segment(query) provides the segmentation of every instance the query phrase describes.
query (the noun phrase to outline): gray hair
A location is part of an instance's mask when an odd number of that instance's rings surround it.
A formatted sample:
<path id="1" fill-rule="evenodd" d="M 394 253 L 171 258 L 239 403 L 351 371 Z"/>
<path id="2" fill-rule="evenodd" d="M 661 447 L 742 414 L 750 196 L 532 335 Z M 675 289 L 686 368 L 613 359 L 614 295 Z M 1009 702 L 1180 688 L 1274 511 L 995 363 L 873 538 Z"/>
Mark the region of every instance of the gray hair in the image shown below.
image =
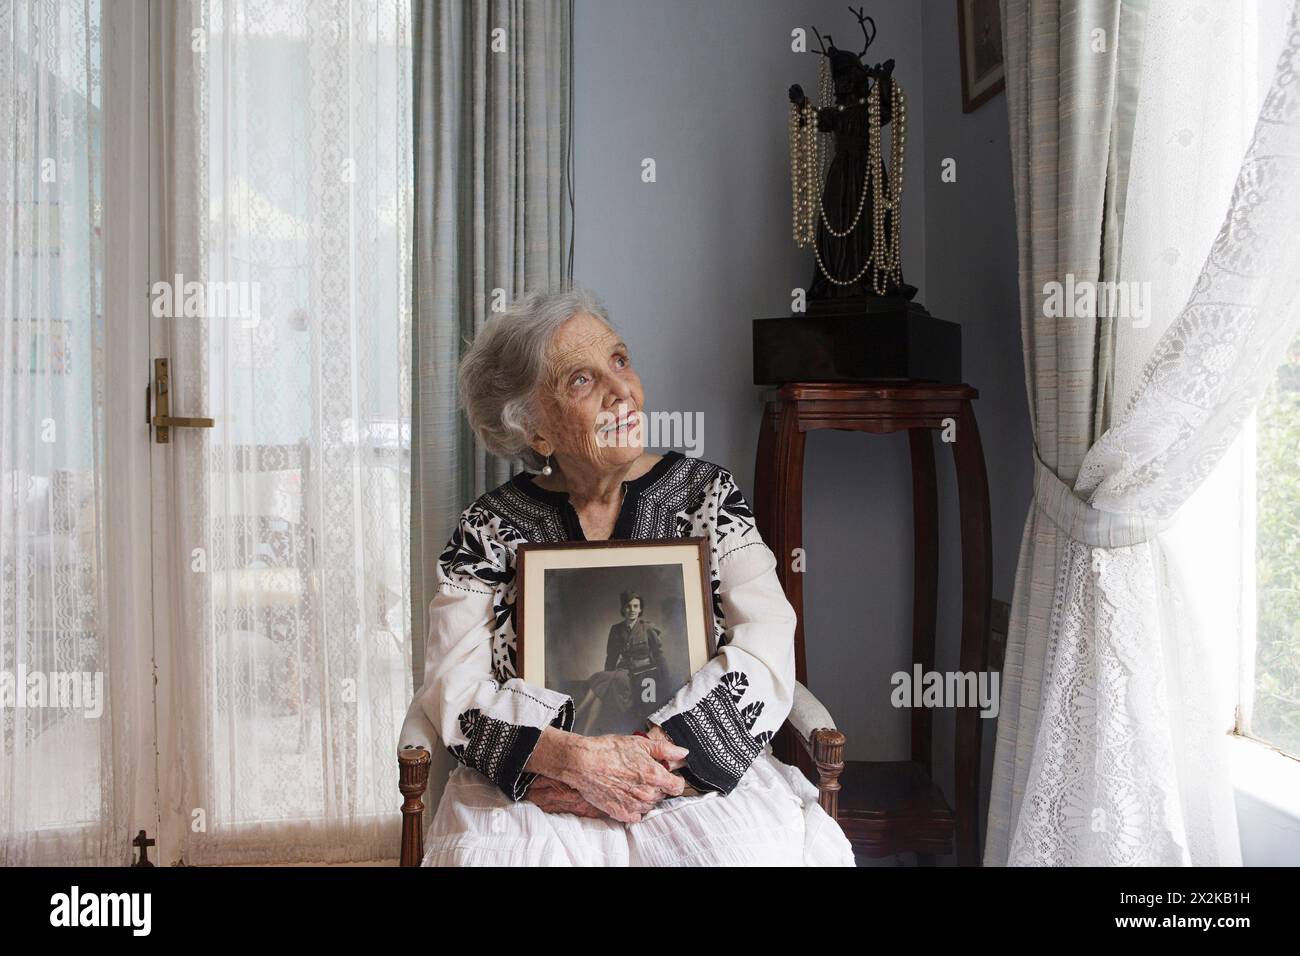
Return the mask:
<path id="1" fill-rule="evenodd" d="M 505 312 L 490 317 L 483 325 L 460 364 L 458 382 L 461 403 L 473 431 L 491 452 L 506 459 L 521 459 L 527 469 L 537 471 L 545 461 L 528 443 L 536 432 L 538 420 L 536 401 L 547 372 L 546 353 L 554 333 L 571 317 L 582 312 L 593 315 L 613 329 L 606 309 L 594 293 L 578 286 L 554 291 L 527 293 L 512 303 Z"/>

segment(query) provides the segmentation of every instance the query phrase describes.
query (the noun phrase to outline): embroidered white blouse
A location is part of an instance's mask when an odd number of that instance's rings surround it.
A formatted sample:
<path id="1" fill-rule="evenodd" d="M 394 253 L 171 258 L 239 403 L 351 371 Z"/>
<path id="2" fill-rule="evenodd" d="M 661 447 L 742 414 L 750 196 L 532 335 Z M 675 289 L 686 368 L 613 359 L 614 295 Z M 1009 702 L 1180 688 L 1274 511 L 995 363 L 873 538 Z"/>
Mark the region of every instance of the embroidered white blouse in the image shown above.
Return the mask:
<path id="1" fill-rule="evenodd" d="M 710 573 L 717 654 L 649 718 L 689 751 L 684 775 L 697 790 L 730 794 L 790 712 L 795 680 L 794 644 L 795 614 L 778 581 L 775 557 L 757 531 L 753 515 L 731 473 L 715 464 L 670 450 L 644 475 L 628 481 L 612 539 L 706 536 L 710 543 Z M 535 775 L 523 769 L 546 725 L 572 730 L 575 706 L 572 697 L 517 678 L 515 651 L 515 554 L 518 543 L 586 539 L 567 494 L 541 488 L 523 471 L 466 507 L 437 567 L 421 703 L 449 750 L 461 763 L 484 774 L 512 801 L 522 800 Z"/>

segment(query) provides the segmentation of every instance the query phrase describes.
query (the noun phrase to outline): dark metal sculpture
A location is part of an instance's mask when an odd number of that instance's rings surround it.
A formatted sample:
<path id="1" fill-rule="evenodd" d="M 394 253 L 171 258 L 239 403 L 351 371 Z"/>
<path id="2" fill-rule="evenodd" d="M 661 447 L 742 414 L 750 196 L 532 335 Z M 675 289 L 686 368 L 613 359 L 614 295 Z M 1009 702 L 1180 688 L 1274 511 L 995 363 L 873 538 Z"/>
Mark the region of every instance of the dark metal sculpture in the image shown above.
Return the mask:
<path id="1" fill-rule="evenodd" d="M 854 300 L 894 297 L 910 300 L 917 290 L 902 279 L 900 243 L 902 173 L 906 139 L 906 107 L 901 89 L 893 77 L 894 59 L 868 67 L 861 61 L 877 35 L 874 20 L 851 6 L 866 39 L 861 54 L 837 48 L 830 34 L 823 39 L 814 27 L 821 50 L 820 106 L 812 103 L 797 83 L 789 88 L 793 195 L 794 239 L 801 246 L 813 245 L 815 255 L 814 276 L 808 292 L 809 307 L 831 300 L 846 307 Z M 893 122 L 888 171 L 883 154 L 883 128 Z M 827 144 L 817 133 L 830 134 L 834 149 L 829 165 L 823 172 Z"/>

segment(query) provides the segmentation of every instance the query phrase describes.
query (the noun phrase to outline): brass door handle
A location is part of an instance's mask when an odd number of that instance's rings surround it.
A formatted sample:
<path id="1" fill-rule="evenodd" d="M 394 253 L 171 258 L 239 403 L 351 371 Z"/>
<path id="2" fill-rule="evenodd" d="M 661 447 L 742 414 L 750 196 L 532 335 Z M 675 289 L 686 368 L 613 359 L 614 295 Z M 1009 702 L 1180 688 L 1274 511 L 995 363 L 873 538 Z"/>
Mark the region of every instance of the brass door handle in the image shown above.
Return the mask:
<path id="1" fill-rule="evenodd" d="M 154 360 L 155 378 L 152 392 L 156 413 L 147 419 L 154 429 L 156 443 L 170 443 L 170 429 L 175 427 L 194 428 L 213 428 L 215 423 L 211 417 L 170 416 L 170 388 L 169 361 L 165 358 L 158 358 Z"/>
<path id="2" fill-rule="evenodd" d="M 215 421 L 211 418 L 189 417 L 178 417 L 155 415 L 151 423 L 156 427 L 175 427 L 208 428 L 214 427 Z"/>

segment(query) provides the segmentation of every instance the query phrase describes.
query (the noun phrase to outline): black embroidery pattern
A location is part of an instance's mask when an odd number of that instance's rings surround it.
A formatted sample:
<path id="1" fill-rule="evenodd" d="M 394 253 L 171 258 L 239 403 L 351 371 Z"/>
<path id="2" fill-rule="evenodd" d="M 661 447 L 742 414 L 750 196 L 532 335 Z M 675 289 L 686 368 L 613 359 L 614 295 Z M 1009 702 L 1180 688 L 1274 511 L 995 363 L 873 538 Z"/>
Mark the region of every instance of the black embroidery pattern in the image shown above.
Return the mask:
<path id="1" fill-rule="evenodd" d="M 720 577 L 715 564 L 711 569 L 711 596 L 715 625 L 715 637 L 718 648 L 727 644 L 727 635 L 725 623 L 725 614 L 720 595 Z"/>
<path id="2" fill-rule="evenodd" d="M 713 466 L 710 483 L 687 510 L 678 516 L 678 536 L 708 534 L 714 541 L 710 557 L 710 572 L 715 631 L 715 645 L 720 648 L 728 642 L 725 614 L 720 597 L 720 575 L 718 562 L 723 555 L 722 543 L 728 538 L 739 539 L 751 531 L 757 532 L 757 525 L 751 507 L 744 497 L 730 472 L 717 466 Z M 740 543 L 736 548 L 747 546 Z"/>
<path id="3" fill-rule="evenodd" d="M 518 674 L 515 652 L 515 550 L 518 544 L 527 541 L 561 541 L 566 539 L 563 523 L 557 510 L 534 500 L 507 481 L 481 497 L 463 513 L 461 521 L 439 559 L 444 576 L 465 575 L 484 585 L 494 593 L 492 629 L 492 664 L 494 678 L 503 683 Z"/>
<path id="4" fill-rule="evenodd" d="M 501 545 L 512 540 L 509 528 L 505 537 L 492 527 L 491 514 L 477 502 L 464 512 L 447 545 L 439 557 L 439 564 L 445 577 L 468 576 L 490 585 L 498 585 L 507 582 L 511 575 L 501 552 Z"/>
<path id="5" fill-rule="evenodd" d="M 458 722 L 461 733 L 467 738 L 467 743 L 448 746 L 447 750 L 459 761 L 485 775 L 515 801 L 521 799 L 537 775 L 523 769 L 542 732 L 537 728 L 517 725 L 485 715 L 475 707 L 459 715 Z M 551 721 L 551 725 L 567 731 L 572 729 L 574 717 L 573 700 L 566 700 Z"/>
<path id="6" fill-rule="evenodd" d="M 733 790 L 771 735 L 752 737 L 749 732 L 763 708 L 761 700 L 748 704 L 743 714 L 736 705 L 749 687 L 749 679 L 741 672 L 729 672 L 723 676 L 718 685 L 692 708 L 664 720 L 663 727 L 673 742 L 689 749 L 688 766 L 683 772 L 697 789 L 713 790 L 728 794 Z"/>
<path id="7" fill-rule="evenodd" d="M 720 686 L 724 687 L 733 703 L 739 703 L 748 689 L 749 683 L 748 677 L 742 672 L 729 672 L 720 679 Z"/>
<path id="8" fill-rule="evenodd" d="M 535 499 L 518 488 L 512 479 L 481 496 L 475 504 L 492 520 L 497 537 L 508 545 L 503 561 L 504 573 L 494 606 L 492 661 L 494 675 L 498 681 L 504 682 L 518 675 L 515 630 L 516 614 L 515 547 L 522 542 L 561 542 L 568 538 L 562 514 L 555 506 Z"/>
<path id="9" fill-rule="evenodd" d="M 552 505 L 535 499 L 522 491 L 514 484 L 512 479 L 481 496 L 479 501 L 485 509 L 501 518 L 503 530 L 508 528 L 513 536 L 511 542 L 553 542 L 566 540 L 566 532 L 560 511 Z"/>
<path id="10" fill-rule="evenodd" d="M 721 476 L 725 497 L 719 505 L 717 511 L 717 537 L 719 542 L 731 536 L 741 536 L 750 531 L 756 529 L 756 522 L 750 506 L 739 489 L 732 475 L 728 472 L 723 472 Z"/>
<path id="11" fill-rule="evenodd" d="M 540 736 L 540 729 L 512 724 L 486 716 L 477 709 L 472 709 L 459 715 L 458 720 L 462 734 L 468 738 L 467 743 L 447 747 L 449 751 L 461 762 L 485 775 L 515 799 L 523 766 Z"/>
<path id="12" fill-rule="evenodd" d="M 682 456 L 676 467 L 671 468 L 642 491 L 638 499 L 631 538 L 642 538 L 688 536 L 693 533 L 689 528 L 683 535 L 679 513 L 704 496 L 704 492 L 722 471 L 719 466 L 707 460 Z"/>

